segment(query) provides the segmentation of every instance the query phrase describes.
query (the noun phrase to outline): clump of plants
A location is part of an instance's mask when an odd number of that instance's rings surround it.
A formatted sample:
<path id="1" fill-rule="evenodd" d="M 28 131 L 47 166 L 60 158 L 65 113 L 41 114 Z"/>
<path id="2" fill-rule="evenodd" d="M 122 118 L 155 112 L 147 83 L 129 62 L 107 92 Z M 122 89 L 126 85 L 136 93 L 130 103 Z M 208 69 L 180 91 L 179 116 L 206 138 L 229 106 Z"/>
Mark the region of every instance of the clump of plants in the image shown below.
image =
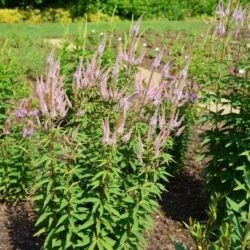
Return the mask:
<path id="1" fill-rule="evenodd" d="M 201 119 L 201 121 L 211 127 L 205 131 L 203 145 L 206 149 L 203 156 L 208 158 L 205 170 L 205 175 L 207 183 L 207 189 L 211 192 L 211 197 L 208 215 L 208 222 L 204 225 L 191 221 L 190 226 L 191 232 L 197 242 L 199 249 L 249 249 L 250 245 L 250 198 L 249 193 L 250 189 L 249 174 L 250 156 L 249 158 L 250 142 L 250 118 L 249 113 L 250 109 L 249 96 L 249 67 L 247 63 L 249 60 L 249 48 L 247 44 L 247 38 L 249 35 L 249 14 L 248 9 L 244 9 L 240 4 L 234 1 L 229 1 L 227 5 L 219 1 L 211 30 L 211 34 L 204 44 L 209 50 L 205 62 L 211 65 L 209 69 L 202 71 L 205 89 L 206 93 L 203 100 L 207 106 L 209 111 Z"/>
<path id="2" fill-rule="evenodd" d="M 4 138 L 12 137 L 12 130 L 20 130 L 24 140 L 28 140 L 29 146 L 28 151 L 32 159 L 34 187 L 30 188 L 30 192 L 38 218 L 36 223 L 39 229 L 36 235 L 45 235 L 44 249 L 142 249 L 146 244 L 145 235 L 152 223 L 151 213 L 158 210 L 157 200 L 165 188 L 161 181 L 167 182 L 170 174 L 167 166 L 172 158 L 169 153 L 175 137 L 180 135 L 186 127 L 182 125 L 185 118 L 180 112 L 179 108 L 196 99 L 196 89 L 188 80 L 188 61 L 182 71 L 175 75 L 170 75 L 171 61 L 165 65 L 161 73 L 161 82 L 154 82 L 154 74 L 159 67 L 164 51 L 160 51 L 152 64 L 150 78 L 146 78 L 137 70 L 145 54 L 144 50 L 138 51 L 140 18 L 132 28 L 129 38 L 125 44 L 120 43 L 114 62 L 105 60 L 105 49 L 111 38 L 106 34 L 95 52 L 86 60 L 81 56 L 70 85 L 67 75 L 67 85 L 60 73 L 60 59 L 55 60 L 53 50 L 47 61 L 46 75 L 37 78 L 34 95 L 24 99 L 21 103 L 10 115 L 3 128 Z"/>

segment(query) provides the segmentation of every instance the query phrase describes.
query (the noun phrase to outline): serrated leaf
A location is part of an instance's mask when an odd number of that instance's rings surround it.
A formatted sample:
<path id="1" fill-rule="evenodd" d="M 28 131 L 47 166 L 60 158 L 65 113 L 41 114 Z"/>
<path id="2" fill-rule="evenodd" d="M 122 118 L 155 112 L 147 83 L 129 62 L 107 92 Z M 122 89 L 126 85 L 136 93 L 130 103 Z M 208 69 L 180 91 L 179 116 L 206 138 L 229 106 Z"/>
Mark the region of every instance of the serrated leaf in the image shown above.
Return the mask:
<path id="1" fill-rule="evenodd" d="M 36 222 L 36 224 L 34 225 L 38 226 L 40 224 L 46 219 L 50 217 L 51 214 L 52 216 L 52 212 L 46 212 L 44 213 L 40 216 Z"/>
<path id="2" fill-rule="evenodd" d="M 67 214 L 63 214 L 65 215 L 62 215 L 58 221 L 57 225 L 55 226 L 57 227 L 63 223 L 68 217 L 70 215 Z"/>
<path id="3" fill-rule="evenodd" d="M 93 217 L 91 216 L 84 224 L 79 227 L 80 231 L 81 230 L 91 227 L 95 222 Z"/>

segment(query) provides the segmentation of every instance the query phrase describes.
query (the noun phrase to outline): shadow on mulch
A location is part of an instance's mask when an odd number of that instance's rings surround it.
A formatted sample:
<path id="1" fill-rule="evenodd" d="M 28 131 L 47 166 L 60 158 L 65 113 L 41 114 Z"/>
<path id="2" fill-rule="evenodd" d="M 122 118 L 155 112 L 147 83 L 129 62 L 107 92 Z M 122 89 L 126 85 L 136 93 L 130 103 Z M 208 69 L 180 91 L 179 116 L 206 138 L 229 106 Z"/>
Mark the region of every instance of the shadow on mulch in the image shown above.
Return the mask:
<path id="1" fill-rule="evenodd" d="M 199 221 L 203 221 L 207 219 L 206 211 L 208 206 L 209 195 L 204 192 L 204 182 L 202 179 L 198 179 L 193 176 L 185 172 L 171 179 L 167 186 L 166 185 L 167 190 L 162 196 L 161 207 L 162 205 L 162 210 L 166 216 L 174 220 L 182 222 L 188 222 L 189 218 L 196 219 Z"/>
<path id="2" fill-rule="evenodd" d="M 31 209 L 27 204 L 21 204 L 17 206 L 19 207 L 7 207 L 6 211 L 7 219 L 8 217 L 8 222 L 6 226 L 7 227 L 9 236 L 11 240 L 11 245 L 13 246 L 13 250 L 40 250 L 42 246 L 42 239 L 33 236 L 37 230 L 36 229 L 34 225 L 35 225 L 35 218 L 34 214 Z"/>

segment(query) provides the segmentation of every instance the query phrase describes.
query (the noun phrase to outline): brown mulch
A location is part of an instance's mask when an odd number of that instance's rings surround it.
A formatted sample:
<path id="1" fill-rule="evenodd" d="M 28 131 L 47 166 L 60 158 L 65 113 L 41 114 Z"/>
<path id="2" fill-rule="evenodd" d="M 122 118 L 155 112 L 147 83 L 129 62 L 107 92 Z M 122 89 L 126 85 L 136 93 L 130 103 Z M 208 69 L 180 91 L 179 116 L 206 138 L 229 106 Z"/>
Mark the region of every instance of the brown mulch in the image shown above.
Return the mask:
<path id="1" fill-rule="evenodd" d="M 0 204 L 0 250 L 37 250 L 41 249 L 42 243 L 41 239 L 33 237 L 36 231 L 35 224 L 35 216 L 33 211 L 28 203 L 22 203 L 15 207 L 2 204 Z"/>

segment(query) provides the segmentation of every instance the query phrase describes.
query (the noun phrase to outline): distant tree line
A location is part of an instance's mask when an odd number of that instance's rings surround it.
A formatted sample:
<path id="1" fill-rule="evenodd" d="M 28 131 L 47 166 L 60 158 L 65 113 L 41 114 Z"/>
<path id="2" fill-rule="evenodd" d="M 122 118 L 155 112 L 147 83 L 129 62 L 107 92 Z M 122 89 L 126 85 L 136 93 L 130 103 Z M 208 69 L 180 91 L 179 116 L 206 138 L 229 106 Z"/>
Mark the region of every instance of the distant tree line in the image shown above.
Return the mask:
<path id="1" fill-rule="evenodd" d="M 84 16 L 83 15 L 88 12 L 95 13 L 99 11 L 111 15 L 114 13 L 122 18 L 131 18 L 132 14 L 135 18 L 144 13 L 144 18 L 159 17 L 165 17 L 171 20 L 179 20 L 185 17 L 193 17 L 203 15 L 210 15 L 212 14 L 217 3 L 217 0 L 70 0 L 52 0 L 24 0 L 20 1 L 16 0 L 0 0 L 0 7 L 3 8 L 37 8 L 41 9 L 50 7 L 51 8 L 66 8 L 70 10 L 72 17 Z M 248 3 L 249 0 L 241 0 L 242 3 Z"/>

